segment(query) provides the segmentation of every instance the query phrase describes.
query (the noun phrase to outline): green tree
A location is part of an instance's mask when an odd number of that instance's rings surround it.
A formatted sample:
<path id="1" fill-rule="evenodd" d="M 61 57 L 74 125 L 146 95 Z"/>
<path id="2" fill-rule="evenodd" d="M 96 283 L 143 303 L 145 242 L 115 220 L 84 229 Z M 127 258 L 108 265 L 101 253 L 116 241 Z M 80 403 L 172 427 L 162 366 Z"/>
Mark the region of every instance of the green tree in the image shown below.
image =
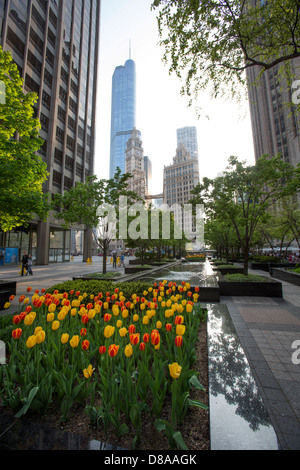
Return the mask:
<path id="1" fill-rule="evenodd" d="M 85 182 L 79 182 L 73 187 L 62 195 L 55 195 L 55 202 L 61 209 L 56 216 L 63 221 L 63 227 L 68 228 L 74 224 L 78 223 L 83 225 L 92 231 L 95 241 L 97 245 L 103 253 L 103 273 L 106 273 L 106 257 L 108 253 L 109 245 L 112 240 L 118 238 L 120 213 L 119 208 L 119 198 L 126 195 L 128 207 L 140 199 L 136 193 L 128 190 L 128 181 L 131 176 L 129 173 L 121 174 L 121 170 L 117 168 L 113 179 L 102 179 L 98 180 L 96 176 L 89 176 Z M 127 207 L 122 209 L 127 211 Z"/>
<path id="2" fill-rule="evenodd" d="M 192 204 L 202 203 L 209 218 L 216 217 L 231 221 L 236 233 L 244 258 L 244 274 L 248 274 L 248 264 L 249 252 L 255 231 L 258 223 L 275 204 L 284 197 L 298 192 L 300 188 L 300 166 L 294 167 L 284 161 L 278 156 L 270 158 L 264 154 L 254 165 L 246 166 L 245 162 L 241 162 L 235 157 L 230 157 L 228 167 L 223 176 L 215 179 L 203 178 L 203 183 L 197 185 L 192 192 L 193 196 Z"/>
<path id="3" fill-rule="evenodd" d="M 0 177 L 0 226 L 3 232 L 28 223 L 36 215 L 44 220 L 48 216 L 49 207 L 47 195 L 43 193 L 42 186 L 48 177 L 47 166 L 35 152 L 39 150 L 44 141 L 39 137 L 40 122 L 33 117 L 33 105 L 37 99 L 37 95 L 33 93 L 24 94 L 22 87 L 23 82 L 9 52 L 4 52 L 0 46 L 0 76 L 1 92 L 0 107 L 0 162 L 1 166 Z"/>
<path id="4" fill-rule="evenodd" d="M 175 73 L 186 82 L 181 91 L 190 95 L 206 89 L 211 85 L 211 93 L 215 98 L 219 93 L 236 95 L 238 90 L 245 89 L 246 79 L 245 70 L 256 65 L 260 67 L 261 73 L 279 63 L 280 67 L 278 76 L 285 80 L 289 75 L 290 83 L 293 78 L 291 70 L 287 67 L 292 59 L 300 56 L 300 0 L 270 0 L 266 1 L 238 0 L 154 0 L 150 8 L 159 10 L 157 15 L 160 43 L 165 48 L 164 59 L 167 64 L 170 59 L 169 71 Z"/>

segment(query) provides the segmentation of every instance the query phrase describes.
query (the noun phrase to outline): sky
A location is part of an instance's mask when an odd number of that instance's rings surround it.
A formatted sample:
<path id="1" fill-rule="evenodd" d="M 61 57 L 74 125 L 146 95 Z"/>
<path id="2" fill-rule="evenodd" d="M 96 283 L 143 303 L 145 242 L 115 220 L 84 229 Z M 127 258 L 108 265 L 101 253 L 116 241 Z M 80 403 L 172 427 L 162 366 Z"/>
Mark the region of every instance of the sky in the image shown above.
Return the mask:
<path id="1" fill-rule="evenodd" d="M 176 129 L 187 126 L 197 126 L 197 131 L 200 178 L 206 177 L 213 178 L 227 166 L 228 159 L 232 154 L 250 165 L 254 163 L 253 141 L 248 102 L 238 103 L 219 99 L 211 100 L 208 94 L 202 96 L 188 108 L 188 98 L 180 95 L 182 83 L 176 75 L 169 75 L 168 66 L 161 61 L 165 50 L 158 44 L 157 11 L 151 11 L 151 0 L 101 0 L 100 45 L 96 118 L 96 133 L 95 174 L 100 178 L 109 178 L 110 136 L 112 77 L 116 66 L 124 65 L 129 56 L 129 46 L 131 42 L 131 59 L 135 61 L 136 69 L 136 127 L 141 133 L 144 155 L 148 156 L 152 163 L 152 181 L 149 189 L 152 195 L 163 192 L 163 167 L 173 163 L 177 145 Z M 198 118 L 196 110 L 200 106 L 206 115 Z"/>

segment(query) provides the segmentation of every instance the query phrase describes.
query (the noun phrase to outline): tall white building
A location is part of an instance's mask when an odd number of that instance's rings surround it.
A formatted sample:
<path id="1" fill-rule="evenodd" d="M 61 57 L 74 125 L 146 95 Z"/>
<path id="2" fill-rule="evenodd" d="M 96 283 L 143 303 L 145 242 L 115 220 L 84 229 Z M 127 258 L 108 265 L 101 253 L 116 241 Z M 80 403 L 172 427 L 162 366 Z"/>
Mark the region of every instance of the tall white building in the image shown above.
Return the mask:
<path id="1" fill-rule="evenodd" d="M 173 157 L 173 164 L 164 167 L 163 191 L 164 199 L 164 207 L 167 208 L 173 212 L 175 220 L 189 239 L 194 240 L 196 236 L 196 226 L 195 219 L 189 211 L 186 211 L 189 201 L 191 198 L 191 191 L 199 182 L 199 171 L 198 158 L 194 156 L 193 158 L 183 143 L 180 143 L 177 148 L 175 157 Z M 197 246 L 192 246 L 191 249 L 197 249 Z"/>
<path id="2" fill-rule="evenodd" d="M 198 158 L 198 152 L 197 133 L 197 129 L 194 125 L 190 127 L 185 127 L 177 129 L 177 146 L 178 148 L 180 144 L 183 144 L 186 148 L 190 154 L 191 158 Z"/>
<path id="3" fill-rule="evenodd" d="M 142 145 L 141 132 L 134 128 L 131 133 L 131 137 L 127 140 L 125 155 L 125 172 L 131 174 L 132 176 L 128 183 L 128 189 L 137 193 L 141 197 L 145 200 L 146 192 L 147 192 L 146 177 L 144 166 L 144 151 Z"/>

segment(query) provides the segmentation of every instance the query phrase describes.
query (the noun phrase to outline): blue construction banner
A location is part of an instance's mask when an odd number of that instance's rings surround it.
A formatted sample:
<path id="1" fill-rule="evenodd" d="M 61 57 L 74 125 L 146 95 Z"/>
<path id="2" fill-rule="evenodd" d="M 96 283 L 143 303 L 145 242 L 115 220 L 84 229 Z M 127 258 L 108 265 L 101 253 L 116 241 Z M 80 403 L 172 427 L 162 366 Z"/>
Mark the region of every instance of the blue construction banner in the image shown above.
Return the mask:
<path id="1" fill-rule="evenodd" d="M 4 257 L 5 249 L 4 247 L 0 247 L 0 266 L 3 266 L 4 262 Z"/>
<path id="2" fill-rule="evenodd" d="M 18 260 L 18 248 L 6 248 L 5 251 L 5 264 L 17 264 Z"/>

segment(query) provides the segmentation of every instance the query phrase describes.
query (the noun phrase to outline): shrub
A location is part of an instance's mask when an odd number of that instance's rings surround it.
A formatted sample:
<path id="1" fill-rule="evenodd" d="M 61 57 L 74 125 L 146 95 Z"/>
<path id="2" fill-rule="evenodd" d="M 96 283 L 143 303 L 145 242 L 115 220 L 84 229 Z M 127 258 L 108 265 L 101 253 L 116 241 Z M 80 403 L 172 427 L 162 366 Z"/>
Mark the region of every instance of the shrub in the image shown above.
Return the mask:
<path id="1" fill-rule="evenodd" d="M 250 282 L 248 281 L 255 282 L 266 282 L 267 280 L 267 278 L 262 276 L 250 274 L 246 275 L 242 274 L 227 274 L 224 276 L 226 280 L 236 282 Z"/>

